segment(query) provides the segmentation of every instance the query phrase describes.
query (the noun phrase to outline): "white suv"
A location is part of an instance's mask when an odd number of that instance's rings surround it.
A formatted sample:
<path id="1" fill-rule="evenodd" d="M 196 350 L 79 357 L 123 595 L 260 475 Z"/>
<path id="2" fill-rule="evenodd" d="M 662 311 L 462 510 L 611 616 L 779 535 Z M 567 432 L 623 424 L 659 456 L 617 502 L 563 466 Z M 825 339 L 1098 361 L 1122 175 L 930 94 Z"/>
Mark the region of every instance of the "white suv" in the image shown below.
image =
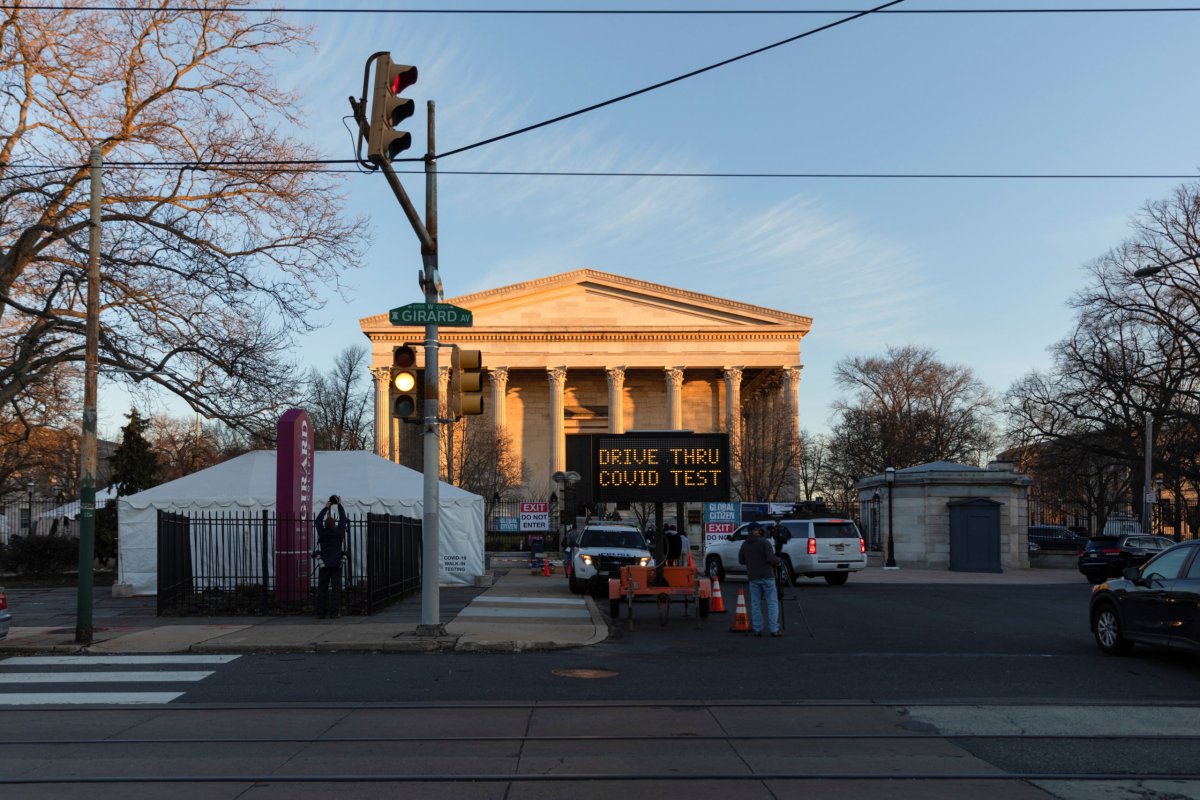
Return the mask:
<path id="1" fill-rule="evenodd" d="M 566 571 L 570 590 L 574 593 L 607 591 L 609 578 L 619 578 L 621 566 L 647 566 L 653 564 L 653 560 L 641 531 L 634 526 L 614 524 L 593 524 L 584 528 L 572 546 Z"/>
<path id="2" fill-rule="evenodd" d="M 853 520 L 831 517 L 809 519 L 786 519 L 779 522 L 769 521 L 760 522 L 765 536 L 773 540 L 784 539 L 781 559 L 789 581 L 795 585 L 799 577 L 822 577 L 831 585 L 842 585 L 846 582 L 850 573 L 867 567 L 866 546 Z M 745 566 L 738 563 L 738 553 L 748 534 L 748 523 L 736 529 L 734 533 L 708 545 L 704 560 L 706 573 L 710 578 L 725 579 L 726 573 L 745 574 Z"/>

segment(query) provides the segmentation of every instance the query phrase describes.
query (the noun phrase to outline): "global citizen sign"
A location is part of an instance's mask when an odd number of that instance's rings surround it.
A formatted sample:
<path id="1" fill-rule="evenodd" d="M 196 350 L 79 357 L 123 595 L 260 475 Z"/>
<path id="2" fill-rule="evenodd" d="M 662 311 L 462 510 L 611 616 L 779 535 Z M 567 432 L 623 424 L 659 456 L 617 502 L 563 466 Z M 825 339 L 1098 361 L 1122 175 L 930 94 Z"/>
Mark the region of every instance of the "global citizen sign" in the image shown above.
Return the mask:
<path id="1" fill-rule="evenodd" d="M 290 409 L 281 416 L 277 424 L 277 440 L 275 568 L 275 593 L 278 601 L 295 602 L 307 599 L 311 580 L 311 538 L 313 503 L 314 458 L 313 435 L 307 412 L 300 409 Z"/>

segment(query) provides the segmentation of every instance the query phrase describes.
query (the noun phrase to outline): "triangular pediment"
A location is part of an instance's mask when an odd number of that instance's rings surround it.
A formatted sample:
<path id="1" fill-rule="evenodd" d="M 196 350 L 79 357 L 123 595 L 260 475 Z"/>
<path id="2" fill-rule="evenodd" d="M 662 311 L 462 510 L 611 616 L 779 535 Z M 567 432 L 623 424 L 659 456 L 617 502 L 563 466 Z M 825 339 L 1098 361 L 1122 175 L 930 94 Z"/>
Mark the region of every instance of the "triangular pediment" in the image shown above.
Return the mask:
<path id="1" fill-rule="evenodd" d="M 512 329 L 553 328 L 563 330 L 610 330 L 622 328 L 653 329 L 685 329 L 757 326 L 781 327 L 807 332 L 812 322 L 811 318 L 589 269 L 583 269 L 449 299 L 445 302 L 473 311 L 473 328 Z M 361 320 L 364 329 L 388 322 L 385 313 Z"/>

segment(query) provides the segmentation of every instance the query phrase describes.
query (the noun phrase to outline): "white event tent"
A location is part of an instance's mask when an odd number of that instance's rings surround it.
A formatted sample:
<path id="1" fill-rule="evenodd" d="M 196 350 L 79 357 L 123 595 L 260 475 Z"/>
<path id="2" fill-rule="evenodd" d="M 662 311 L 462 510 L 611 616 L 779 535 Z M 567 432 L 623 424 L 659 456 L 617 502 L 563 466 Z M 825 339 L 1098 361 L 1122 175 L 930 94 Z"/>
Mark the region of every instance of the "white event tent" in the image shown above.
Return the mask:
<path id="1" fill-rule="evenodd" d="M 113 594 L 157 594 L 157 512 L 258 514 L 275 509 L 276 459 L 275 451 L 255 451 L 159 486 L 118 499 L 118 580 Z M 331 494 L 338 494 L 351 518 L 372 512 L 423 518 L 423 474 L 364 451 L 316 451 L 314 467 L 314 514 Z M 472 584 L 484 571 L 484 498 L 442 481 L 439 486 L 439 549 L 441 560 L 440 583 L 452 585 Z"/>

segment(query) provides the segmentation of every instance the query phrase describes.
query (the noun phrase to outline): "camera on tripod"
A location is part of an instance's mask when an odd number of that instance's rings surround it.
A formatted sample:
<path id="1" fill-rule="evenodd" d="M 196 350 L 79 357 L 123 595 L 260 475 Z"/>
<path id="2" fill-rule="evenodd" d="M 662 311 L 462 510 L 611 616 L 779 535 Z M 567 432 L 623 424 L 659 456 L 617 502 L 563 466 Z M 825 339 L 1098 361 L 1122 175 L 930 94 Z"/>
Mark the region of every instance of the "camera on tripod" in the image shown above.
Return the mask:
<path id="1" fill-rule="evenodd" d="M 776 556 L 782 556 L 784 546 L 791 538 L 791 532 L 784 526 L 780 524 L 776 524 L 769 532 L 774 544 L 774 548 Z"/>

